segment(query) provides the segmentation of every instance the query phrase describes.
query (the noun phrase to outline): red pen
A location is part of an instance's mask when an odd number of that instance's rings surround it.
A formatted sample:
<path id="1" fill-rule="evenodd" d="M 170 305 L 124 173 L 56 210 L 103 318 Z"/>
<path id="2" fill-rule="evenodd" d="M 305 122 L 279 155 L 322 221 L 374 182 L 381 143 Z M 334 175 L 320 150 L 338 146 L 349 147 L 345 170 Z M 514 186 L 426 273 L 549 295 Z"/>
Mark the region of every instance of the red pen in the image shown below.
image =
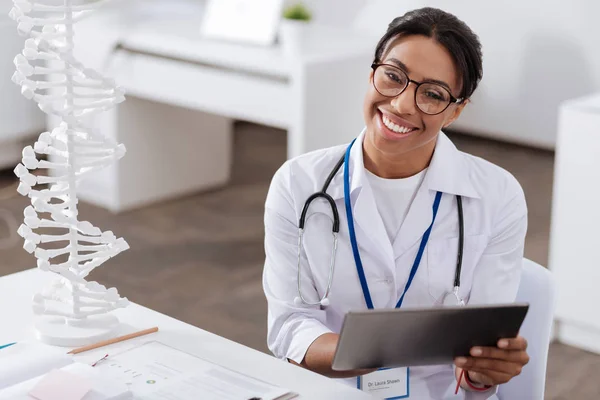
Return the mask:
<path id="1" fill-rule="evenodd" d="M 106 354 L 104 357 L 98 360 L 93 364 L 90 366 L 94 367 L 99 363 L 102 361 L 107 359 L 109 355 L 110 354 Z"/>

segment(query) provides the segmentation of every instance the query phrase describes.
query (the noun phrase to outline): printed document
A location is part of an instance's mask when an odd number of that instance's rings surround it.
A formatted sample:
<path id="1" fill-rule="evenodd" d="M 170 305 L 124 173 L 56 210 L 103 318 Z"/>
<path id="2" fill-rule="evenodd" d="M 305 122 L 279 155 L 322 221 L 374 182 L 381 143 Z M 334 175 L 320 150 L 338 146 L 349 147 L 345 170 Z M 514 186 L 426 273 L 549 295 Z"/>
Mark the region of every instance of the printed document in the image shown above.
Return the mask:
<path id="1" fill-rule="evenodd" d="M 279 400 L 296 397 L 287 390 L 217 365 L 156 341 L 152 341 L 119 354 L 110 357 L 96 367 L 105 375 L 127 384 L 137 400 L 183 400 L 214 399 L 235 400 L 255 398 Z"/>

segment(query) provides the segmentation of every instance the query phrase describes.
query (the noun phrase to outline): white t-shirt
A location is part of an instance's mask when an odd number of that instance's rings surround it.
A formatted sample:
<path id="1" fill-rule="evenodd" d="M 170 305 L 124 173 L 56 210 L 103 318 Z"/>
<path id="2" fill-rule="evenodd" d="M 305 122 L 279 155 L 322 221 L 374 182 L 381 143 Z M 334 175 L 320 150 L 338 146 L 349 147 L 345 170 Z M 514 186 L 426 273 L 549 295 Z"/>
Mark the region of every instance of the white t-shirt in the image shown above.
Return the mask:
<path id="1" fill-rule="evenodd" d="M 397 179 L 386 179 L 378 176 L 365 169 L 368 180 L 373 193 L 378 211 L 381 217 L 391 243 L 394 243 L 397 234 L 409 210 L 410 206 L 423 179 L 427 170 L 427 168 L 417 174 L 407 178 Z"/>

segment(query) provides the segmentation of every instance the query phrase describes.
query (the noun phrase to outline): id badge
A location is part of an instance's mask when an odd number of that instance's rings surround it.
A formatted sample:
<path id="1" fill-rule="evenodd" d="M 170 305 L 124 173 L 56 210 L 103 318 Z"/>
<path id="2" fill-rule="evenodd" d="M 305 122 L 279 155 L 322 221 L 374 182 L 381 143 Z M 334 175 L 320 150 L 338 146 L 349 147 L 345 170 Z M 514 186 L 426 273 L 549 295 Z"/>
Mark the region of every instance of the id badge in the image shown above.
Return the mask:
<path id="1" fill-rule="evenodd" d="M 371 394 L 381 399 L 390 400 L 403 399 L 408 398 L 410 393 L 409 388 L 409 367 L 403 367 L 401 368 L 383 368 L 371 373 L 357 377 L 357 388 L 363 391 Z"/>

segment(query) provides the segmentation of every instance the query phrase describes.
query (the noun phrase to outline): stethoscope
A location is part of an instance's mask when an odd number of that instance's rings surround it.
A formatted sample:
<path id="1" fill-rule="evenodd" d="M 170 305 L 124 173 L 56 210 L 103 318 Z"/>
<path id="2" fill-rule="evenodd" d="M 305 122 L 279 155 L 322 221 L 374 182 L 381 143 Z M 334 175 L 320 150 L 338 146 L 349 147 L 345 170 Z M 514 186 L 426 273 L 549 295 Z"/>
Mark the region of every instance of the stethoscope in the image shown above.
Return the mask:
<path id="1" fill-rule="evenodd" d="M 330 304 L 329 298 L 334 272 L 340 222 L 338 209 L 332 197 L 326 193 L 331 182 L 341 167 L 345 164 L 344 173 L 344 193 L 350 240 L 357 269 L 366 304 L 369 309 L 374 309 L 358 248 L 354 227 L 354 220 L 352 214 L 350 198 L 349 158 L 351 149 L 356 139 L 354 139 L 347 148 L 344 155 L 336 164 L 328 176 L 321 190 L 309 196 L 303 207 L 299 221 L 298 238 L 297 289 L 299 295 L 293 299 L 296 305 L 320 306 L 325 307 Z M 309 302 L 303 296 L 301 289 L 301 255 L 306 217 L 310 204 L 317 198 L 325 199 L 329 204 L 332 212 L 333 220 L 332 232 L 333 236 L 333 243 L 326 289 L 319 301 Z M 442 296 L 441 304 L 465 305 L 464 301 L 459 295 L 464 243 L 464 225 L 462 199 L 460 195 L 456 195 L 459 225 L 458 252 L 454 277 L 453 292 Z M 442 192 L 437 192 L 433 206 L 433 216 L 431 224 L 424 234 L 403 293 L 395 308 L 401 307 L 405 295 L 409 288 L 420 264 L 421 257 L 428 241 L 430 233 L 434 223 L 442 196 Z"/>

